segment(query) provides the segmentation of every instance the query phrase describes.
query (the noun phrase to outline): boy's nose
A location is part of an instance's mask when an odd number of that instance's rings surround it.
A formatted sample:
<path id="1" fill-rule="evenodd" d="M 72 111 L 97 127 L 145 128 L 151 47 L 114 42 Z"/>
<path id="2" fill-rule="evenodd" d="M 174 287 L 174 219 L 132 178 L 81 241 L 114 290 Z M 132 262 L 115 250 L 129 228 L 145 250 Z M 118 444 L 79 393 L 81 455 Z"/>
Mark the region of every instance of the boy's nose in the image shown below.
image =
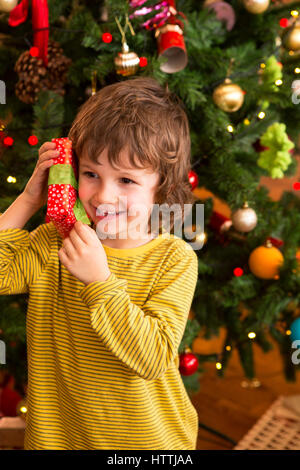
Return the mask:
<path id="1" fill-rule="evenodd" d="M 94 201 L 99 204 L 96 205 L 103 205 L 105 204 L 110 205 L 114 205 L 114 207 L 117 203 L 118 199 L 117 195 L 114 194 L 114 191 L 112 187 L 108 185 L 102 186 L 102 187 L 98 189 L 94 195 Z"/>

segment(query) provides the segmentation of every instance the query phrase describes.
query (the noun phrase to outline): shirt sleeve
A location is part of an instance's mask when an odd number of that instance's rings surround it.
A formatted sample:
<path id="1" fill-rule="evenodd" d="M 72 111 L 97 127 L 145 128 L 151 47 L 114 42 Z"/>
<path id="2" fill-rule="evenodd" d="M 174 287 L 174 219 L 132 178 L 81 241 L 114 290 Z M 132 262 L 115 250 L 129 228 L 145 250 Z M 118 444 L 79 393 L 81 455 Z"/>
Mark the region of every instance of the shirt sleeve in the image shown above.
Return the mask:
<path id="1" fill-rule="evenodd" d="M 47 233 L 47 224 L 43 224 L 31 232 L 20 229 L 7 229 L 0 232 L 0 295 L 8 295 L 28 293 L 30 285 L 39 277 L 44 268 L 48 258 L 50 250 L 50 242 Z"/>
<path id="2" fill-rule="evenodd" d="M 151 296 L 145 303 L 142 308 L 131 302 L 129 295 L 126 291 L 127 281 L 117 278 L 113 272 L 105 282 L 96 281 L 84 287 L 80 292 L 81 297 L 90 309 L 92 326 L 104 344 L 113 354 L 136 374 L 146 380 L 152 380 L 161 376 L 176 358 L 188 317 L 194 294 L 198 276 L 198 258 L 194 251 L 184 250 L 179 258 L 172 255 L 154 288 Z"/>

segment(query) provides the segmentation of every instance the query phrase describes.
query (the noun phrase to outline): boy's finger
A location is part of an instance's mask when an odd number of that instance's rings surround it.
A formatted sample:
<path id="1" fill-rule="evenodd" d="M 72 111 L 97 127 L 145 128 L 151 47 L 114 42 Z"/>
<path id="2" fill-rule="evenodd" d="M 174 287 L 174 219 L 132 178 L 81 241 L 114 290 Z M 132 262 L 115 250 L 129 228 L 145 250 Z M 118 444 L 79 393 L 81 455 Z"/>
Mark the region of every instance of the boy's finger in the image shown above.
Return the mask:
<path id="1" fill-rule="evenodd" d="M 56 149 L 56 144 L 53 142 L 46 142 L 40 147 L 39 152 L 40 154 L 46 152 L 46 151 Z"/>
<path id="2" fill-rule="evenodd" d="M 57 151 L 53 149 L 54 150 L 50 150 L 46 151 L 41 155 L 40 156 L 40 161 L 41 163 L 50 159 L 53 159 L 58 157 L 59 155 L 59 151 Z"/>

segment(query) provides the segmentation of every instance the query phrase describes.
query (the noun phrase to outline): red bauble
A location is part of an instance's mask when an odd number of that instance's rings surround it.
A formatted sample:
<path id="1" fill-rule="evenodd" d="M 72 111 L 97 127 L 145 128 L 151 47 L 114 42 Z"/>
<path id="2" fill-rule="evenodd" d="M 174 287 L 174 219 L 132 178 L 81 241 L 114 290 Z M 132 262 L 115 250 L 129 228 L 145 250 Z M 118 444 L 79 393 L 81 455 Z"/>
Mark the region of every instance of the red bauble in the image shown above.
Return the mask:
<path id="1" fill-rule="evenodd" d="M 193 353 L 189 352 L 185 352 L 180 355 L 180 357 L 179 370 L 182 375 L 187 376 L 194 374 L 197 371 L 199 363 L 197 358 Z"/>
<path id="2" fill-rule="evenodd" d="M 112 41 L 112 37 L 111 33 L 107 32 L 106 32 L 102 34 L 102 41 L 106 43 L 110 43 Z"/>
<path id="3" fill-rule="evenodd" d="M 193 190 L 198 186 L 198 175 L 192 170 L 190 170 L 188 174 L 189 181 L 192 187 L 192 191 Z"/>

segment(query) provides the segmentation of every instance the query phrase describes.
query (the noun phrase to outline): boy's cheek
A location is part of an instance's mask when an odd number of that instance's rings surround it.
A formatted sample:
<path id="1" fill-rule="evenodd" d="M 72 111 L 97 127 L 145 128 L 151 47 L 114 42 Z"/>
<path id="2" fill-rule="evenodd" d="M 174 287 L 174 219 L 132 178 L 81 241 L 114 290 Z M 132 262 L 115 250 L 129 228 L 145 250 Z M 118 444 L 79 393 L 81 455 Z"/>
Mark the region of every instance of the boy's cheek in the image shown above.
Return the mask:
<path id="1" fill-rule="evenodd" d="M 89 196 L 89 192 L 87 187 L 81 184 L 80 183 L 80 179 L 79 181 L 78 190 L 78 194 L 79 198 L 81 201 L 85 201 Z"/>

